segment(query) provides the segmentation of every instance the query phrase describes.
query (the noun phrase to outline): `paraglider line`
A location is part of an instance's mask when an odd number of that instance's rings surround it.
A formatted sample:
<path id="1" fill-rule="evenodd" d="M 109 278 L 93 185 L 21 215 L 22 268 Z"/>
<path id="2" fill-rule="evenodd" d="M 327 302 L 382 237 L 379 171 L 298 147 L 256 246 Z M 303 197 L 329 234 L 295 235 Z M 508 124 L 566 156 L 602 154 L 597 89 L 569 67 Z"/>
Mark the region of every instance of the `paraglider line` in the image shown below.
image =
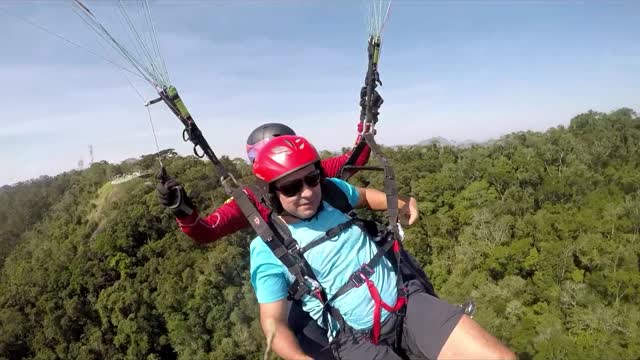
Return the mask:
<path id="1" fill-rule="evenodd" d="M 141 76 L 121 65 L 89 49 L 88 48 L 70 40 L 61 35 L 50 30 L 43 26 L 20 16 L 6 12 L 3 8 L 0 8 L 0 12 L 9 17 L 13 17 L 20 20 L 41 30 L 49 34 L 50 35 L 54 36 L 67 43 L 85 51 L 90 54 L 107 62 L 121 69 L 141 78 Z"/>

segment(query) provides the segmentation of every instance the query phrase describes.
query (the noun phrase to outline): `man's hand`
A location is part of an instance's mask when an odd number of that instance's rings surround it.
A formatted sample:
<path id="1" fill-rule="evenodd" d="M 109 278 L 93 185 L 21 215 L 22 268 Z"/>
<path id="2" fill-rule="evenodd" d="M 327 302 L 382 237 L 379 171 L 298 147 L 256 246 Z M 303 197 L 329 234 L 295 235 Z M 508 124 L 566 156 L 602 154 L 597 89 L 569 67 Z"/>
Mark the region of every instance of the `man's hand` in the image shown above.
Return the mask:
<path id="1" fill-rule="evenodd" d="M 287 322 L 288 310 L 286 298 L 272 303 L 259 304 L 260 316 L 260 322 L 268 342 L 271 340 L 271 349 L 284 359 L 289 359 L 314 360 L 304 353 L 300 347 L 295 336 L 288 327 Z"/>
<path id="2" fill-rule="evenodd" d="M 189 215 L 195 210 L 192 202 L 181 184 L 175 179 L 167 176 L 163 168 L 157 177 L 160 181 L 156 187 L 157 195 L 160 203 L 173 211 L 176 217 L 183 217 Z"/>
<path id="3" fill-rule="evenodd" d="M 387 198 L 384 192 L 374 189 L 357 187 L 359 198 L 358 202 L 353 208 L 367 208 L 373 210 L 387 210 Z M 411 225 L 419 218 L 419 213 L 416 199 L 412 197 L 407 198 L 405 197 L 399 197 L 398 202 L 399 215 L 397 220 L 403 225 Z"/>
<path id="4" fill-rule="evenodd" d="M 419 213 L 416 199 L 412 197 L 408 198 L 410 199 L 404 201 L 404 206 L 400 207 L 399 222 L 403 225 L 411 225 L 419 218 Z"/>
<path id="5" fill-rule="evenodd" d="M 374 89 L 371 95 L 371 101 L 370 103 L 372 116 L 371 120 L 373 124 L 376 124 L 378 121 L 379 110 L 384 101 L 378 92 Z M 361 98 L 360 102 L 361 110 L 361 119 L 365 119 L 367 115 L 367 109 L 368 111 L 367 102 L 367 86 L 362 86 L 360 94 Z M 367 128 L 365 132 L 370 132 Z"/>
<path id="6" fill-rule="evenodd" d="M 378 92 L 378 91 L 374 89 L 372 94 L 372 98 L 371 105 L 374 109 L 378 110 L 384 102 L 383 98 L 381 96 Z M 367 86 L 363 86 L 361 89 L 360 95 L 361 99 L 360 104 L 361 107 L 366 107 L 367 103 Z"/>

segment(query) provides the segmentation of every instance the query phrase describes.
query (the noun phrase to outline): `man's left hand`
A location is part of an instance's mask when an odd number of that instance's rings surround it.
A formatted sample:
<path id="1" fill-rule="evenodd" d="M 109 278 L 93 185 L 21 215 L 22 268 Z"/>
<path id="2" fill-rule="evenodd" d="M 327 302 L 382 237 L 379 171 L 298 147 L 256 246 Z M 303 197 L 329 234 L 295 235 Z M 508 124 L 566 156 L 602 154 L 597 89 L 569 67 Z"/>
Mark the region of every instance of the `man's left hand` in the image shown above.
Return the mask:
<path id="1" fill-rule="evenodd" d="M 403 225 L 411 225 L 419 218 L 419 213 L 416 199 L 412 197 L 407 201 L 405 201 L 405 204 L 400 210 L 399 222 Z"/>

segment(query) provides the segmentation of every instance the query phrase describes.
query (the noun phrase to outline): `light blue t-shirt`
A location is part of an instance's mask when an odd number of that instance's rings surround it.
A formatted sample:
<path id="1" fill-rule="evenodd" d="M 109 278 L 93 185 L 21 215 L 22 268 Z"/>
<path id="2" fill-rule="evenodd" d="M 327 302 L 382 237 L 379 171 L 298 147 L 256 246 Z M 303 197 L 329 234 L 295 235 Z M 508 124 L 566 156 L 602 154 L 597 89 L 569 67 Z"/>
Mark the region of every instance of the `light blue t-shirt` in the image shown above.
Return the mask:
<path id="1" fill-rule="evenodd" d="M 351 275 L 370 260 L 377 252 L 376 246 L 358 226 L 353 225 L 335 237 L 307 251 L 304 256 L 327 293 L 327 298 L 331 298 L 349 279 Z M 259 303 L 270 303 L 286 298 L 289 285 L 293 282 L 294 278 L 263 241 L 257 236 L 250 244 L 250 262 L 251 280 Z M 354 288 L 336 299 L 332 305 L 340 311 L 347 324 L 359 330 L 372 328 L 374 303 L 365 283 L 358 288 Z M 339 210 L 332 207 L 324 201 L 321 210 L 311 219 L 288 225 L 293 237 L 301 247 L 324 235 L 326 231 L 348 220 L 347 216 Z M 371 278 L 384 302 L 393 306 L 397 300 L 396 276 L 389 261 L 384 256 L 378 263 Z M 303 299 L 303 308 L 322 326 L 321 312 L 322 307 L 319 301 L 312 297 L 306 295 Z M 347 196 L 352 207 L 358 203 L 359 195 L 355 187 L 339 179 L 328 179 L 336 184 Z M 382 313 L 382 322 L 389 314 L 383 308 Z"/>

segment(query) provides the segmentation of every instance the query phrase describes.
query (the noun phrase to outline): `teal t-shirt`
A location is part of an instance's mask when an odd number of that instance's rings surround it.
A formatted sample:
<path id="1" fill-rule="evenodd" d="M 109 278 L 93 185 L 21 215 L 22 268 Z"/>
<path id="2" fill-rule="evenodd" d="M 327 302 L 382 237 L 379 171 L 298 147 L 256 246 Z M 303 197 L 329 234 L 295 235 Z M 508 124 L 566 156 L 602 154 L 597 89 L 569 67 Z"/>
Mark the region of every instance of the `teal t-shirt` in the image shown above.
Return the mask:
<path id="1" fill-rule="evenodd" d="M 327 294 L 327 298 L 331 298 L 334 293 L 349 280 L 349 277 L 376 254 L 377 250 L 376 246 L 358 226 L 353 225 L 335 237 L 307 251 L 305 257 Z M 263 241 L 257 236 L 250 244 L 250 260 L 251 280 L 259 303 L 271 303 L 286 298 L 289 285 L 293 282 L 294 278 Z M 359 330 L 372 328 L 374 304 L 366 284 L 349 291 L 335 300 L 332 305 L 340 311 L 348 325 Z M 326 231 L 348 220 L 347 216 L 341 211 L 330 206 L 326 201 L 321 210 L 311 219 L 288 225 L 293 237 L 301 247 L 324 235 Z M 371 279 L 376 286 L 383 301 L 393 306 L 397 300 L 396 276 L 389 261 L 384 256 L 376 267 Z M 317 299 L 306 295 L 303 299 L 303 308 L 322 326 L 321 312 L 323 308 Z M 335 183 L 347 196 L 352 206 L 358 203 L 359 195 L 355 187 L 339 179 L 327 179 Z M 383 308 L 382 313 L 382 322 L 389 315 Z"/>

